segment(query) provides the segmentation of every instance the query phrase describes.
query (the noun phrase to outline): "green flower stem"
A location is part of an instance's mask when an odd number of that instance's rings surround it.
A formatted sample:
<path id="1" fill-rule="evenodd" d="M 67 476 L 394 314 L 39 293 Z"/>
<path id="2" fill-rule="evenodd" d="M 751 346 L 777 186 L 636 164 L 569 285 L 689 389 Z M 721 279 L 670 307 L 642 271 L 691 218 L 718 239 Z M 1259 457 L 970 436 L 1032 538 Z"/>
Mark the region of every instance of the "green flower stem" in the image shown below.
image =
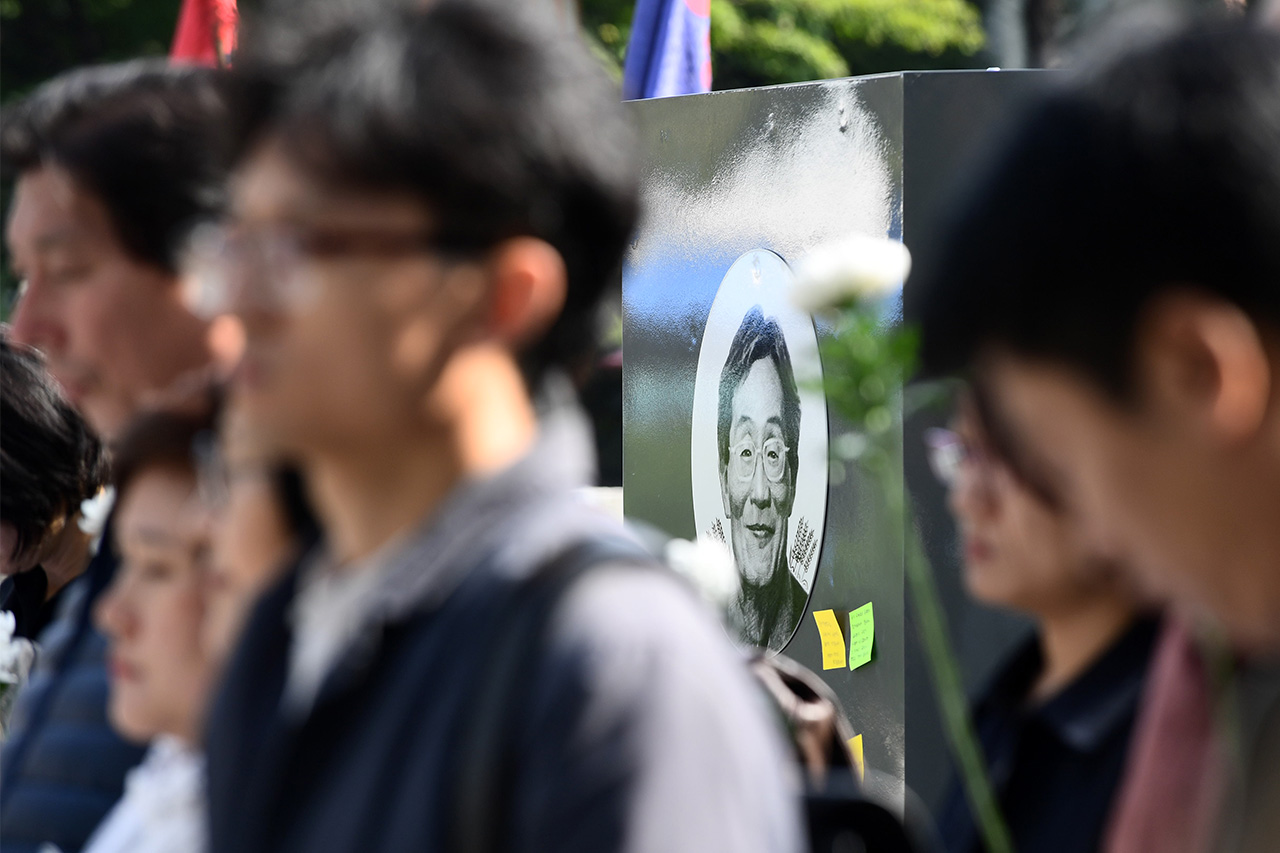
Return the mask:
<path id="1" fill-rule="evenodd" d="M 963 787 L 988 853 L 1012 853 L 1013 845 L 993 791 L 975 733 L 949 637 L 932 570 L 914 524 L 910 525 L 899 443 L 903 416 L 908 397 L 915 406 L 936 398 L 938 393 L 917 384 L 909 395 L 902 393 L 902 379 L 913 374 L 919 343 L 918 331 L 909 325 L 883 325 L 875 304 L 855 296 L 832 308 L 833 336 L 823 341 L 824 391 L 831 406 L 855 427 L 857 441 L 837 446 L 836 463 L 855 462 L 881 485 L 897 541 L 904 542 L 906 583 L 918 616 L 918 630 L 928 659 L 942 720 Z"/>
<path id="2" fill-rule="evenodd" d="M 910 524 L 905 540 L 905 562 L 907 583 L 918 618 L 918 630 L 925 649 L 945 730 L 959 771 L 960 780 L 973 812 L 986 849 L 990 853 L 1012 853 L 1013 845 L 989 779 L 969 712 L 958 669 L 948 638 L 945 614 L 941 606 L 930 563 L 925 555 L 915 526 Z M 905 523 L 907 508 L 900 482 L 897 489 L 889 488 L 894 515 Z"/>

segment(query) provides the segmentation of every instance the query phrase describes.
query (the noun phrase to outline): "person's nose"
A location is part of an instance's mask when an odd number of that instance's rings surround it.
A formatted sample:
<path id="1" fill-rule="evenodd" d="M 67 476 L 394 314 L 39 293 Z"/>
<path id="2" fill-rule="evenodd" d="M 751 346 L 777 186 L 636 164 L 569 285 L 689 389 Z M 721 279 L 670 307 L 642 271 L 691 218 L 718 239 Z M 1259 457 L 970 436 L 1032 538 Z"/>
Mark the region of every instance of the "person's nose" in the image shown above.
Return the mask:
<path id="1" fill-rule="evenodd" d="M 761 458 L 757 456 L 756 462 L 753 472 L 751 485 L 750 498 L 756 505 L 762 508 L 768 506 L 772 497 L 770 485 L 765 475 Z"/>
<path id="2" fill-rule="evenodd" d="M 39 349 L 49 354 L 59 353 L 65 346 L 66 335 L 61 308 L 48 285 L 38 279 L 33 278 L 27 280 L 23 285 L 11 315 L 11 337 L 16 342 Z"/>
<path id="3" fill-rule="evenodd" d="M 120 574 L 115 579 L 95 605 L 93 614 L 95 625 L 114 642 L 128 634 L 136 623 L 125 580 Z"/>

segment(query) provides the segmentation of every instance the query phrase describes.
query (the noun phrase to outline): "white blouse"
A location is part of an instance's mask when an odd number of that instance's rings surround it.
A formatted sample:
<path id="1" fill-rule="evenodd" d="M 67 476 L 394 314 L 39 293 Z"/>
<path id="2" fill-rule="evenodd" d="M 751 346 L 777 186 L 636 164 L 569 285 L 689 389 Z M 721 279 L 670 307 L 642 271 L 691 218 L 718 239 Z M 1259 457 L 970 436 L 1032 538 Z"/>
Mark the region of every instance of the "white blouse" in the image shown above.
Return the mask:
<path id="1" fill-rule="evenodd" d="M 126 775 L 124 795 L 91 836 L 82 853 L 202 853 L 206 850 L 205 761 L 202 753 L 169 736 L 158 736 L 142 762 Z"/>

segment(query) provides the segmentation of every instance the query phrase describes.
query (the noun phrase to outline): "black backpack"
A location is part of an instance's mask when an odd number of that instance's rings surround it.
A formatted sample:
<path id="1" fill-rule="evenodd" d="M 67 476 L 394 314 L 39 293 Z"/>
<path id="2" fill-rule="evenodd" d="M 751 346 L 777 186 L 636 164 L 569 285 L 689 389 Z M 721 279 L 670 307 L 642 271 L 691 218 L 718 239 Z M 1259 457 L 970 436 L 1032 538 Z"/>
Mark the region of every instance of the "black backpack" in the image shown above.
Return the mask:
<path id="1" fill-rule="evenodd" d="M 521 583 L 525 586 L 495 618 L 503 630 L 491 632 L 484 678 L 471 701 L 473 711 L 459 741 L 460 762 L 450 849 L 459 853 L 497 853 L 504 848 L 505 815 L 510 813 L 516 751 L 510 739 L 516 728 L 516 697 L 524 694 L 555 605 L 578 578 L 595 567 L 608 564 L 662 570 L 661 563 L 639 545 L 622 539 L 591 539 L 571 546 Z M 785 657 L 760 653 L 749 659 L 748 666 L 771 699 L 787 729 L 806 778 L 804 808 L 811 852 L 862 851 L 869 853 L 925 853 L 934 849 L 927 823 L 910 810 L 906 820 L 868 794 L 858 782 L 845 744 L 853 732 L 834 694 L 816 674 Z"/>

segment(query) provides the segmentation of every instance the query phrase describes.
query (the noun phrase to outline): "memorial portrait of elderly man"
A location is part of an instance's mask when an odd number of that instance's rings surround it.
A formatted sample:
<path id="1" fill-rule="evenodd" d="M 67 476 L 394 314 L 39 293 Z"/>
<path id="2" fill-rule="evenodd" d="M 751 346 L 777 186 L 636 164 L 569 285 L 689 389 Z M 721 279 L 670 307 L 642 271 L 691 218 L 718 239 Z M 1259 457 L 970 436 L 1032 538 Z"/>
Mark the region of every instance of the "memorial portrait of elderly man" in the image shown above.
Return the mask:
<path id="1" fill-rule="evenodd" d="M 784 334 L 775 318 L 765 318 L 759 305 L 749 310 L 731 343 L 719 384 L 718 433 L 720 487 L 729 529 L 728 539 L 741 580 L 741 590 L 729 610 L 743 640 L 777 650 L 785 646 L 803 613 L 808 594 L 787 568 L 788 525 L 795 498 L 801 413 L 798 389 Z"/>

